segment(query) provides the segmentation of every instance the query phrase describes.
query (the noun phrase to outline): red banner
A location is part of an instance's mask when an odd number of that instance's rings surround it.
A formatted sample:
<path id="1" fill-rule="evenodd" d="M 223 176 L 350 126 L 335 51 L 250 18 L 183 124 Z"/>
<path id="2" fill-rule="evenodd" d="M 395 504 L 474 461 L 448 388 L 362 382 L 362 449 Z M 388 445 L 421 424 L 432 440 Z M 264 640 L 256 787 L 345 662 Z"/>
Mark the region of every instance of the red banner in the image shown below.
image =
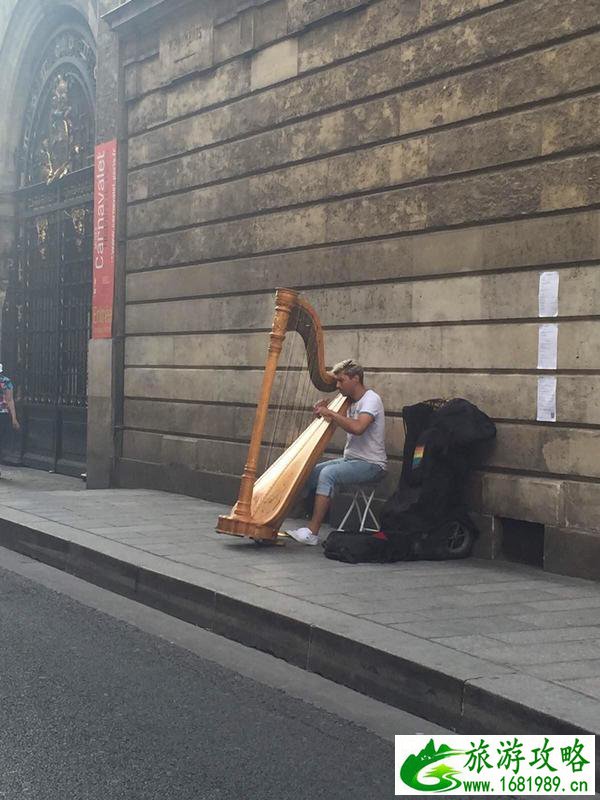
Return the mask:
<path id="1" fill-rule="evenodd" d="M 112 336 L 115 260 L 116 206 L 116 169 L 117 147 L 116 139 L 96 146 L 94 166 L 94 211 L 93 216 L 94 228 L 93 261 L 92 338 L 108 338 Z"/>

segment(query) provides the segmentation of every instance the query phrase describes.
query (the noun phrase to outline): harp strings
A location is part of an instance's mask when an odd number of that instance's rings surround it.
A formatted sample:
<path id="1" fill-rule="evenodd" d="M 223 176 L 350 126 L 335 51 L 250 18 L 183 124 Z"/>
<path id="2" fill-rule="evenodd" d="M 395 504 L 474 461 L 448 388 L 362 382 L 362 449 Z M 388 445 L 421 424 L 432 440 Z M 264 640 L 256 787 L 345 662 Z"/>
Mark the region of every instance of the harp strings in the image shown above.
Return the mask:
<path id="1" fill-rule="evenodd" d="M 294 417 L 294 421 L 292 431 L 292 441 L 297 438 L 307 425 L 309 421 L 310 409 L 310 398 L 313 388 L 307 364 L 305 369 L 301 369 L 299 375 L 300 377 L 298 389 L 298 395 L 297 410 Z"/>
<path id="2" fill-rule="evenodd" d="M 300 416 L 302 412 L 302 406 L 304 389 L 303 384 L 303 373 L 296 362 L 295 367 L 295 375 L 294 388 L 290 404 L 288 415 L 286 422 L 286 428 L 282 436 L 285 447 L 287 447 L 297 438 Z M 299 337 L 295 335 L 294 339 L 297 340 Z"/>
<path id="3" fill-rule="evenodd" d="M 298 331 L 298 319 L 295 328 L 288 329 L 284 345 L 284 357 L 281 361 L 286 363 L 279 371 L 281 375 L 270 414 L 271 428 L 266 449 L 266 470 L 276 459 L 282 450 L 288 447 L 308 425 L 312 418 L 312 406 L 311 395 L 314 389 L 308 368 L 307 357 L 304 348 L 304 343 Z"/>
<path id="4" fill-rule="evenodd" d="M 297 436 L 296 432 L 299 413 L 301 413 L 302 395 L 302 385 L 303 373 L 299 364 L 300 360 L 296 355 L 300 347 L 302 347 L 302 340 L 296 330 L 291 337 L 293 341 L 292 348 L 293 355 L 292 368 L 294 377 L 291 383 L 290 399 L 288 404 L 283 426 L 280 435 L 280 441 L 284 448 L 287 448 L 294 440 Z"/>
<path id="5" fill-rule="evenodd" d="M 288 423 L 284 442 L 286 447 L 292 444 L 304 430 L 312 419 L 312 408 L 311 395 L 314 391 L 308 364 L 308 354 L 301 336 L 296 330 L 294 347 L 299 346 L 301 350 L 299 360 L 293 362 L 293 368 L 296 373 L 295 390 L 290 407 Z"/>
<path id="6" fill-rule="evenodd" d="M 290 377 L 292 374 L 292 366 L 295 353 L 295 348 L 297 336 L 288 336 L 292 332 L 288 329 L 284 342 L 284 353 L 287 349 L 287 363 L 283 369 L 278 369 L 278 373 L 282 376 L 276 385 L 275 394 L 276 402 L 270 405 L 271 430 L 267 446 L 265 464 L 266 470 L 276 459 L 280 443 L 279 439 L 281 426 L 280 421 L 285 418 L 285 398 L 288 392 L 288 385 L 294 381 Z M 297 330 L 297 324 L 295 330 Z"/>

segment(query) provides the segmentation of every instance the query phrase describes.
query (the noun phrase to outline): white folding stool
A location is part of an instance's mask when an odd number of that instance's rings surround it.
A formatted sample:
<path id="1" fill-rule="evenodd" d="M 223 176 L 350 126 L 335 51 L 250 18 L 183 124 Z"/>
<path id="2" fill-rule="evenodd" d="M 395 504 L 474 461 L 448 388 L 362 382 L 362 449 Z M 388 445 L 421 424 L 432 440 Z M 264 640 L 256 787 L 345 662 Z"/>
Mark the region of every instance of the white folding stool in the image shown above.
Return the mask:
<path id="1" fill-rule="evenodd" d="M 351 504 L 339 525 L 337 530 L 343 530 L 346 523 L 350 517 L 353 511 L 355 511 L 359 520 L 359 530 L 362 530 L 374 532 L 379 531 L 379 523 L 371 507 L 377 487 L 386 474 L 384 471 L 380 478 L 374 481 L 358 484 L 351 484 L 344 488 L 354 489 Z M 366 523 L 368 518 L 376 527 L 367 527 Z"/>

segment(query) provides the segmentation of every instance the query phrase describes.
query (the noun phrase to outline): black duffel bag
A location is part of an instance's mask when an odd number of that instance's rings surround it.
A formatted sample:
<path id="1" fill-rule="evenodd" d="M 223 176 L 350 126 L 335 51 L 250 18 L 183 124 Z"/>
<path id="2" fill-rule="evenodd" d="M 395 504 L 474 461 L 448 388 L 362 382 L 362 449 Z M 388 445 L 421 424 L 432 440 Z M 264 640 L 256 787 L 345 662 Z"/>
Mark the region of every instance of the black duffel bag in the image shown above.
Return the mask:
<path id="1" fill-rule="evenodd" d="M 347 563 L 389 563 L 404 560 L 412 559 L 412 543 L 410 535 L 399 533 L 388 534 L 381 532 L 348 531 L 340 530 L 331 533 L 323 545 L 325 557 Z"/>

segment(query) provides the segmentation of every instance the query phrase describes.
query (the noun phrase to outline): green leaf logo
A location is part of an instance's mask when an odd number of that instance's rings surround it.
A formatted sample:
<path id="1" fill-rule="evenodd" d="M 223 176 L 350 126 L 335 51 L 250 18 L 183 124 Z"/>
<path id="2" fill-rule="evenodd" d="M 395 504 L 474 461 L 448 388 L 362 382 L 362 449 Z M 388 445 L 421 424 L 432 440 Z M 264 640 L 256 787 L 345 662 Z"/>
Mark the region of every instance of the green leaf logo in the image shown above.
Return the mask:
<path id="1" fill-rule="evenodd" d="M 466 751 L 453 749 L 442 743 L 436 751 L 434 740 L 430 739 L 426 746 L 416 755 L 409 755 L 402 765 L 400 771 L 400 777 L 407 786 L 420 791 L 437 793 L 445 791 L 450 791 L 460 787 L 461 781 L 454 777 L 459 771 L 444 763 L 440 763 L 443 759 L 457 755 L 464 755 Z"/>

